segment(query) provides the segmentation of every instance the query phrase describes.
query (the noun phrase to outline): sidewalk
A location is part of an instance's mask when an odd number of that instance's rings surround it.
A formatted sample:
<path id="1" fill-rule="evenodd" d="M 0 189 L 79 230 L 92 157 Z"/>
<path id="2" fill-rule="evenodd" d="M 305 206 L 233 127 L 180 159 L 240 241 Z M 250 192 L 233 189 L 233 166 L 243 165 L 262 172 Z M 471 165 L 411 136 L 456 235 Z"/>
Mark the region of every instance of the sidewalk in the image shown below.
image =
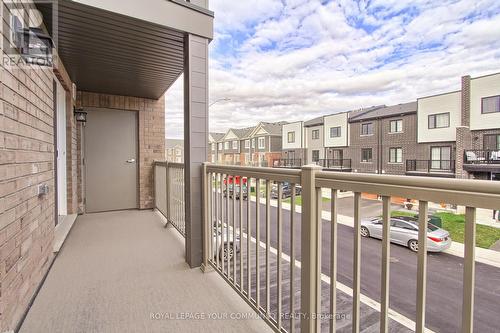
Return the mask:
<path id="1" fill-rule="evenodd" d="M 476 258 L 476 262 L 479 262 L 500 268 L 500 252 L 489 249 L 487 249 L 476 247 L 475 256 Z M 445 253 L 463 258 L 464 256 L 464 244 L 452 241 L 452 244 L 450 248 L 443 253 Z M 338 215 L 338 223 L 352 227 L 354 226 L 354 222 L 352 217 L 342 215 Z M 331 221 L 331 216 L 330 212 L 326 211 L 322 211 L 322 219 L 329 221 Z M 282 203 L 282 208 L 290 211 L 291 207 L 289 203 Z M 271 198 L 271 206 L 277 207 L 277 200 Z M 296 212 L 301 214 L 301 206 L 296 206 Z M 261 204 L 265 204 L 265 197 L 260 199 Z M 255 201 L 255 197 L 252 196 L 250 200 Z"/>

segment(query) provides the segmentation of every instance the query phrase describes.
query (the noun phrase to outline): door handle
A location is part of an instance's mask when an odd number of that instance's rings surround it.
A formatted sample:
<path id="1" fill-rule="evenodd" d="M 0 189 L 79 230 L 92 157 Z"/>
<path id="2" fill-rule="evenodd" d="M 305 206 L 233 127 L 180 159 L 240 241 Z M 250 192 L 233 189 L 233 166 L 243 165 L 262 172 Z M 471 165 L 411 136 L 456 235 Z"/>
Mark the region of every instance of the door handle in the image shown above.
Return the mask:
<path id="1" fill-rule="evenodd" d="M 135 163 L 135 159 L 128 159 L 130 160 L 126 160 L 126 163 Z"/>

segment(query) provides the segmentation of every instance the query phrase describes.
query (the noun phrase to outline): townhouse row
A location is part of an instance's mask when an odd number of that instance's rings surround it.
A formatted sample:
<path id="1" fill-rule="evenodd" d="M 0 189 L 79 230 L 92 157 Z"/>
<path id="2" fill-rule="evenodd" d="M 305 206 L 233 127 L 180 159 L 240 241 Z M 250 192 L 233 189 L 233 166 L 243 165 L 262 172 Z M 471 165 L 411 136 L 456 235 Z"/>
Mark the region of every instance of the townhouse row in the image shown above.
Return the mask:
<path id="1" fill-rule="evenodd" d="M 254 127 L 240 128 L 239 129 L 233 128 L 229 129 L 226 133 L 209 133 L 209 161 L 215 163 L 237 165 L 262 166 L 272 166 L 274 160 L 280 160 L 282 153 L 281 139 L 282 133 L 282 127 L 286 122 L 277 122 L 273 123 L 267 122 L 261 122 Z"/>
<path id="2" fill-rule="evenodd" d="M 282 129 L 282 158 L 272 162 L 275 167 L 298 167 L 305 164 L 315 163 L 327 169 L 351 172 L 468 178 L 500 180 L 500 73 L 473 78 L 466 76 L 462 77 L 460 90 L 420 98 L 412 102 L 389 106 L 384 105 L 323 116 L 309 120 L 283 124 Z"/>

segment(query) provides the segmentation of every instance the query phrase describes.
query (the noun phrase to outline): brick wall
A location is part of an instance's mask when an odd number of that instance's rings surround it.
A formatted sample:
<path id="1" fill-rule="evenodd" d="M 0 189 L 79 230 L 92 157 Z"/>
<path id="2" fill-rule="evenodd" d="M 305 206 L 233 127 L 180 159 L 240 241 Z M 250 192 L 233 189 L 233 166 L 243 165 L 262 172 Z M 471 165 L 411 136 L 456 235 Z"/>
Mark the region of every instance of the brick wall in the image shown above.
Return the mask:
<path id="1" fill-rule="evenodd" d="M 24 312 L 37 287 L 53 259 L 52 248 L 55 221 L 54 178 L 53 93 L 53 81 L 54 77 L 52 69 L 33 66 L 5 66 L 3 60 L 0 65 L 0 136 L 0 331 L 14 329 Z M 10 15 L 8 8 L 2 3 L 1 15 L 3 22 L 0 28 L 4 44 L 8 42 Z M 39 198 L 37 194 L 37 189 L 39 184 L 47 184 L 50 188 L 50 193 Z M 1 49 L 2 60 L 9 56 Z"/>
<path id="2" fill-rule="evenodd" d="M 77 107 L 89 107 L 108 108 L 135 111 L 139 112 L 139 176 L 139 204 L 141 209 L 152 208 L 154 199 L 153 168 L 153 162 L 156 160 L 165 160 L 165 102 L 164 97 L 157 100 L 125 96 L 119 96 L 80 91 L 77 94 Z"/>
<path id="3" fill-rule="evenodd" d="M 377 120 L 372 120 L 368 121 L 351 123 L 350 130 L 350 146 L 344 150 L 344 159 L 351 159 L 351 163 L 352 171 L 364 173 L 375 173 L 378 169 L 378 159 L 377 159 L 379 148 L 379 141 L 378 137 L 379 129 Z M 372 162 L 361 162 L 361 150 L 364 148 L 372 148 Z M 373 123 L 373 135 L 361 135 L 361 124 L 369 122 Z"/>

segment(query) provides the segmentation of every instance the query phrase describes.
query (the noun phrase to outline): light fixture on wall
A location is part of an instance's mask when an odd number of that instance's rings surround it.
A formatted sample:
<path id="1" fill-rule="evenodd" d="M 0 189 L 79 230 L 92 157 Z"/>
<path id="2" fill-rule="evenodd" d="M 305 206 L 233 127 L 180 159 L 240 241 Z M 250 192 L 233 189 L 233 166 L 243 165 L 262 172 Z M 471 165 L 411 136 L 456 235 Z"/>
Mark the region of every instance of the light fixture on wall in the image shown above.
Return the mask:
<path id="1" fill-rule="evenodd" d="M 76 108 L 75 106 L 74 111 L 74 113 L 76 121 L 78 122 L 85 123 L 87 120 L 87 112 L 82 109 L 84 108 Z"/>

